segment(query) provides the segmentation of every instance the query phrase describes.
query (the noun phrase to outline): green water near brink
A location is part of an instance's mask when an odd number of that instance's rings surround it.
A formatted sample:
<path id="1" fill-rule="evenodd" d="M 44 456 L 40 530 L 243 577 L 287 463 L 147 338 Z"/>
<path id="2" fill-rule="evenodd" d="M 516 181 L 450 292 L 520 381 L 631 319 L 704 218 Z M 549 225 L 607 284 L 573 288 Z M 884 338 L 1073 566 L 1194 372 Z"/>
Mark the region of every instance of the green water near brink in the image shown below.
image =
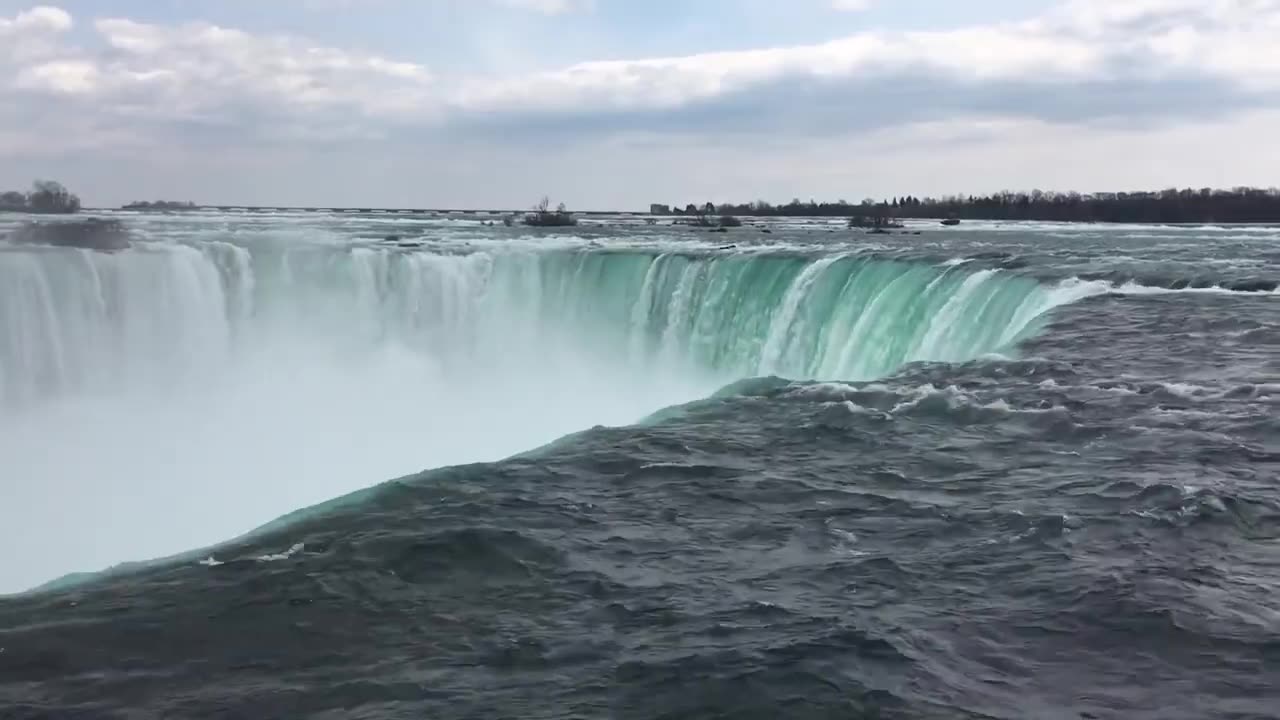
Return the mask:
<path id="1" fill-rule="evenodd" d="M 777 375 L 793 378 L 867 379 L 882 376 L 910 361 L 962 361 L 1005 350 L 1037 329 L 1048 309 L 1078 298 L 1079 294 L 1044 285 L 1034 279 L 1005 272 L 846 256 L 814 258 L 745 254 L 718 256 L 608 252 L 547 252 L 492 255 L 484 274 L 469 278 L 470 292 L 482 299 L 473 312 L 502 318 L 512 325 L 504 337 L 514 346 L 535 346 L 548 336 L 580 345 L 603 360 L 640 366 L 687 366 L 725 378 Z M 386 279 L 383 291 L 394 297 L 404 285 L 421 285 L 419 258 L 382 256 L 383 267 L 374 274 Z M 482 316 L 472 332 L 486 333 Z"/>
<path id="2" fill-rule="evenodd" d="M 229 307 L 244 303 L 243 279 L 227 277 L 239 268 L 253 272 L 253 314 L 302 331 L 320 315 L 346 327 L 323 333 L 363 333 L 362 342 L 400 341 L 437 356 L 474 359 L 520 350 L 535 352 L 555 343 L 604 363 L 709 374 L 720 380 L 773 374 L 794 378 L 878 378 L 911 360 L 960 361 L 1003 350 L 1035 331 L 1045 311 L 1089 293 L 1065 291 L 1013 273 L 852 256 L 805 257 L 763 253 L 711 255 L 589 250 L 503 251 L 457 255 L 358 248 L 339 253 L 307 251 L 270 258 L 256 253 L 243 265 L 219 260 Z"/>
<path id="3" fill-rule="evenodd" d="M 197 377 L 236 361 L 237 356 L 290 342 L 314 352 L 356 354 L 395 345 L 430 358 L 447 372 L 506 372 L 572 365 L 615 368 L 637 377 L 680 377 L 706 388 L 749 377 L 774 375 L 794 379 L 871 380 L 912 361 L 965 361 L 990 353 L 1005 353 L 1041 326 L 1049 309 L 1104 290 L 1087 284 L 1051 285 L 1010 272 L 842 254 L 813 257 L 773 252 L 703 254 L 601 249 L 507 249 L 462 253 L 415 251 L 370 247 L 248 248 L 223 242 L 158 245 L 111 255 L 74 251 L 0 255 L 0 389 L 28 401 L 37 394 L 181 374 Z"/>
<path id="4" fill-rule="evenodd" d="M 1044 283 L 1012 272 L 845 253 L 805 254 L 775 250 L 708 252 L 615 248 L 500 246 L 483 250 L 440 247 L 411 250 L 376 246 L 239 244 L 207 241 L 149 243 L 115 254 L 74 250 L 0 253 L 0 407 L 37 404 L 49 396 L 206 381 L 255 358 L 277 368 L 361 362 L 394 349 L 431 362 L 445 379 L 526 378 L 531 382 L 568 380 L 587 374 L 668 389 L 657 402 L 688 400 L 744 378 L 772 376 L 794 379 L 864 380 L 884 377 L 910 361 L 960 362 L 992 353 L 1008 354 L 1046 321 L 1049 309 L 1107 290 L 1101 283 Z"/>

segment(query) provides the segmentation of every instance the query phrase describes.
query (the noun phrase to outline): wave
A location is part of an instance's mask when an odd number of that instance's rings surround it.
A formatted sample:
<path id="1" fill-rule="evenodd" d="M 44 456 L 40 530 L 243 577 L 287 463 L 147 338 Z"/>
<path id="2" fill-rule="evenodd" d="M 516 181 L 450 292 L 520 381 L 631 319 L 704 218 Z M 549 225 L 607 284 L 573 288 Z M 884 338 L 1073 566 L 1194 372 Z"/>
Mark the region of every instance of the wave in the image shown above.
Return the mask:
<path id="1" fill-rule="evenodd" d="M 1154 293 L 1170 291 L 1232 292 L 1248 294 L 1276 294 L 1280 288 L 1280 280 L 1261 277 L 1247 277 L 1227 278 L 1212 276 L 1192 276 L 1157 274 L 1136 274 L 1125 272 L 1106 272 L 1104 273 L 1087 273 L 1077 276 L 1084 281 L 1102 281 L 1110 283 L 1120 292 L 1129 294 Z"/>

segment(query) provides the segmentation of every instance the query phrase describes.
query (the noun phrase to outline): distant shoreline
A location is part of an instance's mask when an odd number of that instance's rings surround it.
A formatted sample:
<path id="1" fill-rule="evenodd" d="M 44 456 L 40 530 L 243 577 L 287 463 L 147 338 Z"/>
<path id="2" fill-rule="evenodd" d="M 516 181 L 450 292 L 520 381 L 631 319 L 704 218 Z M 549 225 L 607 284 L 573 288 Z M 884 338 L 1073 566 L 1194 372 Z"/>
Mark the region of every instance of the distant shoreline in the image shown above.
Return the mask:
<path id="1" fill-rule="evenodd" d="M 1198 226 L 1280 225 L 1280 188 L 1235 187 L 1230 189 L 1168 189 L 1156 191 L 1090 193 L 1039 191 L 921 198 L 908 195 L 882 200 L 819 202 L 794 199 L 784 205 L 761 201 L 736 204 L 690 203 L 682 207 L 653 203 L 647 212 L 640 210 L 557 210 L 566 217 L 641 217 L 650 219 L 695 218 L 705 227 L 709 218 L 730 228 L 744 218 L 758 223 L 775 217 L 848 220 L 851 227 L 893 227 L 904 221 L 930 221 L 953 225 L 969 222 L 1042 222 L 1084 224 Z M 307 213 L 507 218 L 530 217 L 527 210 L 500 208 L 336 206 L 330 205 L 297 206 L 285 205 L 211 204 L 161 200 L 135 202 L 116 208 L 83 209 L 95 212 L 177 213 L 197 212 L 252 213 Z M 0 194 L 0 213 L 52 215 L 74 214 L 82 209 L 78 198 L 56 182 L 36 181 L 30 193 L 9 192 Z"/>
<path id="2" fill-rule="evenodd" d="M 111 210 L 138 213 L 190 213 L 194 211 L 218 211 L 222 213 L 294 213 L 452 215 L 498 218 L 525 218 L 525 224 L 548 228 L 548 223 L 529 222 L 529 218 L 558 218 L 557 227 L 571 225 L 572 216 L 600 217 L 695 218 L 699 228 L 715 224 L 728 228 L 739 226 L 741 218 L 841 218 L 852 227 L 891 228 L 905 220 L 935 220 L 945 225 L 975 222 L 1101 223 L 1112 224 L 1202 225 L 1280 224 L 1280 188 L 1237 187 L 1222 190 L 1210 187 L 1128 192 L 1001 191 L 982 195 L 955 195 L 939 197 L 898 196 L 885 200 L 819 202 L 794 199 L 781 205 L 762 200 L 739 204 L 706 202 L 677 205 L 651 204 L 648 212 L 621 210 L 567 210 L 562 203 L 553 215 L 546 197 L 531 215 L 528 210 L 456 208 L 381 208 L 377 206 L 197 204 L 193 201 L 155 200 L 135 201 Z M 35 181 L 30 192 L 0 192 L 0 213 L 75 214 L 82 209 L 81 200 L 56 181 Z"/>
<path id="3" fill-rule="evenodd" d="M 20 214 L 29 215 L 49 215 L 72 216 L 88 208 L 82 208 L 76 211 L 58 210 L 44 210 L 24 208 L 18 208 L 0 207 L 0 214 L 11 214 L 16 215 Z"/>
<path id="4" fill-rule="evenodd" d="M 874 225 L 910 220 L 961 222 L 968 221 L 1016 221 L 1082 223 L 1189 225 L 1280 224 L 1280 188 L 1237 187 L 1229 189 L 1169 189 L 1154 191 L 1091 193 L 1040 191 L 921 198 L 908 195 L 878 201 L 869 199 L 856 203 L 846 201 L 824 202 L 793 200 L 782 205 L 761 201 L 737 204 L 690 203 L 682 207 L 652 203 L 647 211 L 573 211 L 581 216 L 711 217 L 764 218 L 853 218 L 855 223 Z M 378 208 L 367 205 L 348 207 L 321 206 L 225 205 L 187 205 L 180 210 L 272 212 L 391 213 L 395 214 L 501 216 L 522 212 L 510 209 L 437 208 Z"/>
<path id="5" fill-rule="evenodd" d="M 219 212 L 253 214 L 284 213 L 379 215 L 415 215 L 495 218 L 527 212 L 515 209 L 387 208 L 360 206 L 345 207 L 331 206 L 261 206 L 239 205 L 198 205 L 184 208 L 132 208 L 118 207 L 84 208 L 82 212 L 176 213 L 195 212 Z M 960 220 L 978 222 L 1050 222 L 1075 225 L 1108 225 L 1257 226 L 1280 225 L 1280 219 L 1255 221 L 1207 220 L 1171 221 L 1149 220 L 1091 220 L 1044 218 L 972 217 L 960 216 Z M 811 219 L 846 220 L 850 215 L 829 214 L 785 213 L 754 214 L 733 212 L 729 205 L 725 212 L 745 220 L 762 221 L 773 219 Z M 685 217 L 684 213 L 672 213 L 657 215 L 638 210 L 575 210 L 574 215 L 590 217 L 626 217 L 672 219 Z M 902 221 L 938 222 L 950 216 L 946 214 L 934 215 L 893 216 Z"/>
<path id="6" fill-rule="evenodd" d="M 774 205 L 764 201 L 742 204 L 724 204 L 716 208 L 717 213 L 744 216 L 769 216 L 861 217 L 900 220 L 1018 221 L 1128 224 L 1182 224 L 1199 225 L 1280 223 L 1280 188 L 1235 187 L 1230 189 L 1167 189 L 1155 191 L 1090 193 L 1042 191 L 1020 192 L 1002 192 L 979 196 L 971 195 L 923 198 L 908 195 L 879 201 L 865 200 L 856 204 L 845 201 L 823 202 L 793 200 L 784 205 Z M 690 204 L 682 212 L 687 214 L 698 206 Z M 666 209 L 665 205 L 655 205 L 650 209 Z"/>

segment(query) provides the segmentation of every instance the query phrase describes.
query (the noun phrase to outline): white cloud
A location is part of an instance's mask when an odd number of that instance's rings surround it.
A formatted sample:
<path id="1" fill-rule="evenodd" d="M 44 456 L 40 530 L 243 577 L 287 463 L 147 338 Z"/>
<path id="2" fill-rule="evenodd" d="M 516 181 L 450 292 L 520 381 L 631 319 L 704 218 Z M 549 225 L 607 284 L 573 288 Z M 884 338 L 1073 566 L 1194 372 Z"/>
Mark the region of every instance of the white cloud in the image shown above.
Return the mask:
<path id="1" fill-rule="evenodd" d="M 555 72 L 466 85 L 455 98 L 460 108 L 489 112 L 528 110 L 566 111 L 576 109 L 616 111 L 673 108 L 732 95 L 771 83 L 786 82 L 858 80 L 909 75 L 929 76 L 960 84 L 999 81 L 1029 81 L 1047 83 L 1084 80 L 1101 75 L 1109 58 L 1106 47 L 1027 26 L 1008 26 L 919 33 L 866 33 L 818 45 L 716 53 L 658 59 L 583 63 Z"/>
<path id="2" fill-rule="evenodd" d="M 432 80 L 430 73 L 420 65 L 314 45 L 296 38 L 262 36 L 202 23 L 171 26 L 152 25 L 124 19 L 100 19 L 93 25 L 109 49 L 96 55 L 68 47 L 62 58 L 18 70 L 18 86 L 24 90 L 85 95 L 101 103 L 118 102 L 160 117 L 188 117 L 250 107 L 277 112 L 300 112 L 309 109 L 338 107 L 365 114 L 384 115 L 410 110 L 417 112 L 424 106 Z"/>
<path id="3" fill-rule="evenodd" d="M 24 32 L 64 32 L 72 28 L 73 24 L 72 18 L 69 13 L 59 8 L 46 6 L 38 6 L 27 11 L 21 12 L 11 19 L 5 18 L 0 18 L 0 35 L 13 34 Z"/>
<path id="4" fill-rule="evenodd" d="M 859 12 L 867 10 L 873 4 L 873 0 L 831 0 L 831 8 L 838 11 L 845 12 Z"/>
<path id="5" fill-rule="evenodd" d="M 25 89 L 46 89 L 56 93 L 75 94 L 91 93 L 98 85 L 100 73 L 97 67 L 93 63 L 81 60 L 61 60 L 31 66 L 22 71 L 16 82 L 17 87 Z"/>
<path id="6" fill-rule="evenodd" d="M 581 63 L 560 71 L 469 86 L 457 98 L 462 107 L 483 111 L 672 108 L 730 95 L 775 82 L 816 79 L 864 82 L 870 78 L 931 77 L 962 90 L 986 83 L 1013 82 L 1046 85 L 1070 83 L 1107 83 L 1119 79 L 1148 81 L 1202 77 L 1245 91 L 1274 87 L 1280 78 L 1280 0 L 1075 0 L 1034 21 L 925 32 L 868 32 L 822 44 L 627 61 Z M 1135 33 L 1135 23 L 1146 31 Z"/>
<path id="7" fill-rule="evenodd" d="M 0 17 L 0 70 L 4 69 L 5 64 L 22 64 L 36 61 L 57 53 L 60 36 L 68 32 L 74 25 L 70 14 L 58 8 L 41 6 L 18 14 L 11 18 Z M 4 79 L 0 78 L 0 88 Z"/>

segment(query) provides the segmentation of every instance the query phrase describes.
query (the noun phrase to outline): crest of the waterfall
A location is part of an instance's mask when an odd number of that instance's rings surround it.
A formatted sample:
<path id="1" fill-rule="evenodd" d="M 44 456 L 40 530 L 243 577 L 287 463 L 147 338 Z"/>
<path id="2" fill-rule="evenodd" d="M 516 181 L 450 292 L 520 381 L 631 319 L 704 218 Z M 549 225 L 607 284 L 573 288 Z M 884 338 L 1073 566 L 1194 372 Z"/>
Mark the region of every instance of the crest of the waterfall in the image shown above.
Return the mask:
<path id="1" fill-rule="evenodd" d="M 448 374 L 572 376 L 606 367 L 631 379 L 687 377 L 704 386 L 767 373 L 796 378 L 863 379 L 884 375 L 911 360 L 962 361 L 1007 348 L 1029 333 L 1049 309 L 1099 290 L 1066 291 L 1006 272 L 843 255 L 806 257 L 753 253 L 697 255 L 563 249 L 440 254 L 374 247 L 310 247 L 254 252 L 222 241 L 195 245 L 153 244 L 114 254 L 68 249 L 1 253 L 0 266 L 0 396 L 7 407 L 70 394 L 158 388 L 181 382 L 209 382 L 248 357 L 315 363 L 359 361 L 394 345 Z"/>
<path id="2" fill-rule="evenodd" d="M 161 388 L 212 372 L 228 361 L 237 330 L 251 314 L 253 276 L 246 250 L 215 242 L 199 249 L 184 245 L 150 245 L 114 255 L 81 249 L 47 249 L 0 252 L 0 403 L 9 407 L 37 402 L 44 398 L 115 388 Z"/>

